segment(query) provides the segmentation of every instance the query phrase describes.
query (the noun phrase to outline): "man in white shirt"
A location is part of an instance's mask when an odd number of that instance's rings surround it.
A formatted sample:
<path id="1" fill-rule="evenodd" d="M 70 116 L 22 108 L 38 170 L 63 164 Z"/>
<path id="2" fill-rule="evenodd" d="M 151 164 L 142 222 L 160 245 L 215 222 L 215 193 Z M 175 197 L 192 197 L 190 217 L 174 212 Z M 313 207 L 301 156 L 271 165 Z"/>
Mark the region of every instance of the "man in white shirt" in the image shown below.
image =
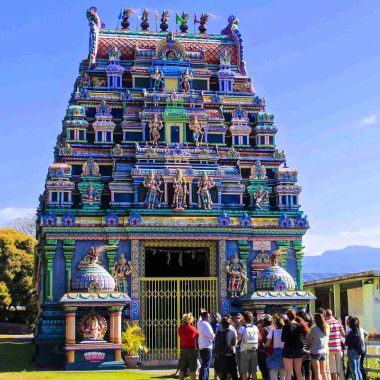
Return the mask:
<path id="1" fill-rule="evenodd" d="M 209 380 L 209 371 L 212 354 L 213 342 L 215 335 L 212 328 L 210 324 L 210 314 L 206 311 L 202 309 L 201 316 L 201 320 L 198 322 L 197 327 L 199 334 L 198 341 L 198 345 L 200 354 L 201 362 L 201 366 L 199 374 L 199 380 Z"/>

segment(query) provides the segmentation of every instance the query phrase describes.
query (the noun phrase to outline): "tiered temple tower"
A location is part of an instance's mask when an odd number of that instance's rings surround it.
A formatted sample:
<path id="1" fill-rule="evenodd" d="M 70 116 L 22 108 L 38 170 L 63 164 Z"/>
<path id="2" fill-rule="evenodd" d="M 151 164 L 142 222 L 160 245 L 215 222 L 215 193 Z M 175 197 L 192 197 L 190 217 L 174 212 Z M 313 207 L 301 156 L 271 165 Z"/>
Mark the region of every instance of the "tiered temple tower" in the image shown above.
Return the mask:
<path id="1" fill-rule="evenodd" d="M 200 18 L 199 34 L 187 33 L 186 17 L 182 18 L 181 33 L 168 32 L 168 12 L 163 12 L 159 32 L 149 30 L 149 14 L 144 10 L 140 31 L 129 30 L 130 9 L 124 11 L 122 29 L 108 29 L 103 25 L 95 7 L 86 11 L 90 29 L 88 58 L 82 60 L 59 136 L 38 210 L 38 245 L 36 269 L 41 309 L 36 341 L 40 351 L 36 361 L 41 365 L 64 361 L 61 348 L 65 343 L 65 325 L 69 319 L 71 328 L 85 317 L 83 308 L 67 307 L 68 301 L 79 288 L 78 299 L 94 294 L 101 298 L 108 288 L 101 288 L 105 278 L 89 277 L 79 285 L 75 282 L 90 251 L 98 250 L 100 265 L 114 277 L 116 289 L 131 301 L 120 307 L 123 319 L 138 320 L 146 333 L 150 350 L 142 359 L 175 359 L 178 347 L 176 328 L 182 313 L 191 311 L 197 315 L 199 306 L 225 313 L 251 308 L 259 314 L 271 307 L 279 308 L 297 298 L 297 305 L 307 304 L 308 295 L 302 289 L 302 238 L 309 223 L 300 209 L 296 170 L 286 166 L 284 152 L 276 147 L 275 139 L 277 131 L 273 114 L 266 111 L 266 101 L 257 94 L 245 65 L 243 43 L 236 16 L 229 16 L 227 27 L 219 34 L 206 34 L 207 14 Z M 66 337 L 66 351 L 75 350 L 66 356 L 69 363 L 91 361 L 93 354 L 84 355 L 80 348 L 80 335 Z M 259 302 L 260 290 L 269 290 L 279 291 L 275 301 Z M 110 303 L 99 309 L 99 319 L 108 323 Z M 102 335 L 107 344 L 116 344 L 113 330 Z M 287 291 L 287 302 L 281 302 L 283 291 Z M 96 353 L 101 353 L 103 346 L 99 342 Z M 276 262 L 270 259 L 275 251 Z"/>

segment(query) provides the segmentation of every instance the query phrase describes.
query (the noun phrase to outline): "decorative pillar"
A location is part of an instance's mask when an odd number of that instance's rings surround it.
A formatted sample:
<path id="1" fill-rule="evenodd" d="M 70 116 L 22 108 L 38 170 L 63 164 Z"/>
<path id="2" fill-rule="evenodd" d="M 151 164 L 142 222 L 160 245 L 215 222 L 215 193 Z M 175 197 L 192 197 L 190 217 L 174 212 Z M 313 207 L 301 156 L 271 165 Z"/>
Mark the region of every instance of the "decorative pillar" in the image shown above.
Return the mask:
<path id="1" fill-rule="evenodd" d="M 230 303 L 227 292 L 228 287 L 227 278 L 227 269 L 226 244 L 226 240 L 219 240 L 218 245 L 219 245 L 218 250 L 219 264 L 218 269 L 219 267 L 219 290 L 220 308 L 222 316 L 230 313 Z"/>
<path id="2" fill-rule="evenodd" d="M 293 243 L 293 247 L 296 260 L 296 270 L 297 276 L 296 274 L 297 284 L 297 289 L 299 290 L 303 290 L 303 280 L 302 261 L 304 254 L 302 251 L 304 248 L 301 241 L 294 241 Z"/>
<path id="3" fill-rule="evenodd" d="M 110 340 L 111 338 L 111 334 L 113 337 L 113 343 L 117 344 L 121 344 L 121 323 L 122 307 L 118 306 L 120 307 L 113 307 L 109 308 L 110 314 Z M 115 349 L 115 361 L 120 361 L 121 359 L 121 349 L 117 349 L 116 351 Z"/>
<path id="4" fill-rule="evenodd" d="M 277 241 L 275 242 L 277 249 L 280 249 L 281 251 L 280 266 L 285 269 L 286 269 L 287 263 L 287 258 L 289 253 L 288 249 L 290 246 L 290 242 L 288 241 L 283 240 L 281 241 Z"/>
<path id="5" fill-rule="evenodd" d="M 337 318 L 341 319 L 341 307 L 340 288 L 340 284 L 338 283 L 334 283 L 333 286 L 333 304 L 334 316 Z"/>
<path id="6" fill-rule="evenodd" d="M 316 303 L 315 305 L 316 300 L 314 299 L 313 298 L 310 302 L 310 306 L 309 309 L 310 307 L 309 313 L 310 315 L 314 315 L 316 311 Z M 315 288 L 310 288 L 308 289 L 314 296 L 315 294 Z"/>
<path id="7" fill-rule="evenodd" d="M 131 306 L 131 320 L 140 320 L 140 305 L 139 294 L 140 290 L 139 283 L 139 277 L 140 273 L 139 268 L 140 268 L 139 257 L 139 251 L 140 247 L 139 240 L 131 240 L 131 260 L 132 264 L 131 285 L 131 299 L 132 297 Z"/>
<path id="8" fill-rule="evenodd" d="M 243 264 L 247 274 L 249 273 L 249 268 L 247 268 L 247 262 L 249 255 L 250 248 L 248 242 L 245 240 L 238 240 L 238 242 L 237 242 L 240 258 Z M 243 289 L 243 294 L 246 294 L 248 286 L 247 281 L 245 281 L 245 289 Z"/>
<path id="9" fill-rule="evenodd" d="M 66 318 L 65 327 L 65 341 L 66 345 L 75 344 L 76 342 L 75 330 L 76 326 L 75 322 L 76 316 L 76 312 L 77 308 L 75 307 L 65 307 L 65 320 Z M 75 351 L 67 351 L 67 362 L 70 363 L 74 363 L 75 359 Z"/>
<path id="10" fill-rule="evenodd" d="M 75 244 L 75 240 L 63 240 L 63 247 L 65 262 L 65 272 L 66 286 L 66 290 L 68 293 L 71 289 L 71 282 L 72 266 L 72 262 L 74 254 Z"/>
<path id="11" fill-rule="evenodd" d="M 51 302 L 53 301 L 53 263 L 55 255 L 57 243 L 57 240 L 47 240 L 45 247 L 44 245 L 45 265 L 45 286 L 44 301 Z"/>
<path id="12" fill-rule="evenodd" d="M 119 240 L 111 239 L 108 240 L 108 245 L 106 248 L 107 255 L 108 259 L 108 264 L 109 272 L 112 274 L 113 269 L 115 264 L 115 260 L 117 255 L 117 251 L 119 242 Z"/>

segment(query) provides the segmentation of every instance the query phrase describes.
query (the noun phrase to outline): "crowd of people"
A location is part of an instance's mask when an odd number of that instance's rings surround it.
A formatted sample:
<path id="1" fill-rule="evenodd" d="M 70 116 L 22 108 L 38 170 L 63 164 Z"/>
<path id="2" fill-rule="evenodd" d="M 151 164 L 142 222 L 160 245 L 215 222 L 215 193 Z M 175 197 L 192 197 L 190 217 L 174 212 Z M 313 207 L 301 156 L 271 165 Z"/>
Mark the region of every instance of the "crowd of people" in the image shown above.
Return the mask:
<path id="1" fill-rule="evenodd" d="M 255 324 L 253 314 L 247 311 L 234 317 L 230 315 L 220 316 L 217 312 L 210 320 L 210 314 L 202 309 L 195 328 L 195 319 L 191 313 L 183 315 L 181 326 L 177 329 L 180 341 L 179 380 L 184 379 L 186 375 L 195 380 L 199 369 L 199 380 L 209 380 L 209 370 L 213 361 L 215 379 L 224 380 L 257 380 L 258 368 L 264 380 L 346 380 L 351 376 L 353 380 L 367 380 L 363 365 L 365 353 L 365 340 L 369 335 L 360 325 L 358 317 L 351 316 L 346 320 L 347 330 L 344 329 L 341 321 L 333 316 L 332 310 L 320 309 L 312 317 L 303 310 L 290 309 L 284 314 L 275 313 L 265 314 Z M 348 364 L 345 372 L 343 357 L 346 345 Z"/>

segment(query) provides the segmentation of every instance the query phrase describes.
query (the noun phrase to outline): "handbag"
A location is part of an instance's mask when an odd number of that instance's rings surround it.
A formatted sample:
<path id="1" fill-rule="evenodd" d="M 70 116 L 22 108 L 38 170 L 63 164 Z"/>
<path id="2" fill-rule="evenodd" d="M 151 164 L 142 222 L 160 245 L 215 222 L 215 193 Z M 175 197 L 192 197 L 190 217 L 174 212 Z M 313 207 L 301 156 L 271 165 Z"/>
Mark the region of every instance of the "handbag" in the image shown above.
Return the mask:
<path id="1" fill-rule="evenodd" d="M 267 356 L 271 356 L 272 355 L 274 351 L 273 344 L 273 340 L 272 340 L 270 345 L 269 346 L 265 346 L 265 353 Z"/>

